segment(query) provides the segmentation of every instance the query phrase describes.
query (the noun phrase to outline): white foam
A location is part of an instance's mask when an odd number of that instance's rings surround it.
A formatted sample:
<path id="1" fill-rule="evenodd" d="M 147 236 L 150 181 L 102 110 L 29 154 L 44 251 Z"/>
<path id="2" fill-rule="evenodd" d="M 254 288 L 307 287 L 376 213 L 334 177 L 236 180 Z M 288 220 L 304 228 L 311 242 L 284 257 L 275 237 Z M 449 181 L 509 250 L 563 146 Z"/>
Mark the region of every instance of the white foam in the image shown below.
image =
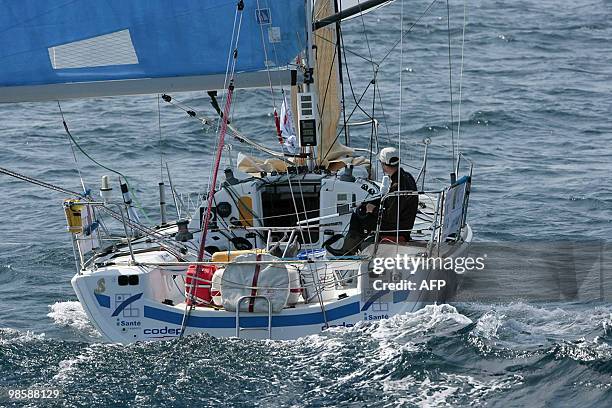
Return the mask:
<path id="1" fill-rule="evenodd" d="M 506 316 L 495 311 L 488 311 L 483 315 L 479 318 L 471 334 L 471 335 L 475 335 L 489 340 L 497 338 L 499 330 L 503 323 Z"/>
<path id="2" fill-rule="evenodd" d="M 477 333 L 486 336 L 492 334 L 489 330 L 494 330 L 497 337 L 502 337 L 499 332 L 504 330 L 504 336 L 518 335 L 524 333 L 545 338 L 557 338 L 561 337 L 578 338 L 589 332 L 596 332 L 600 327 L 605 332 L 611 322 L 612 314 L 612 308 L 600 306 L 579 309 L 570 307 L 563 308 L 556 305 L 537 305 L 520 302 L 514 302 L 506 305 L 481 305 L 487 310 L 479 320 L 479 324 L 475 330 L 482 330 Z"/>
<path id="3" fill-rule="evenodd" d="M 598 338 L 591 340 L 582 338 L 572 342 L 563 342 L 556 348 L 551 351 L 555 354 L 555 357 L 560 358 L 566 357 L 580 362 L 599 361 L 608 361 L 612 359 L 612 347 Z"/>
<path id="4" fill-rule="evenodd" d="M 57 302 L 49 306 L 51 312 L 46 315 L 53 320 L 56 325 L 64 327 L 70 327 L 80 332 L 83 332 L 92 337 L 102 337 L 90 322 L 80 303 L 77 301 L 67 301 L 65 302 Z"/>
<path id="5" fill-rule="evenodd" d="M 494 394 L 502 390 L 507 390 L 523 382 L 523 378 L 519 375 L 506 375 L 501 377 L 477 379 L 472 376 L 450 373 L 441 373 L 432 381 L 428 376 L 421 380 L 413 376 L 408 376 L 400 380 L 384 380 L 383 385 L 384 392 L 399 393 L 406 396 L 401 401 L 407 405 L 415 405 L 421 407 L 453 406 L 457 405 L 457 400 L 462 400 L 468 397 L 472 405 L 485 405 L 489 395 Z"/>
<path id="6" fill-rule="evenodd" d="M 27 342 L 44 340 L 45 336 L 45 333 L 36 333 L 29 330 L 25 331 L 25 332 L 10 328 L 0 328 L 0 345 L 6 345 L 14 343 L 25 343 Z"/>
<path id="7" fill-rule="evenodd" d="M 70 382 L 73 375 L 77 372 L 79 364 L 93 361 L 95 357 L 94 351 L 92 347 L 96 347 L 95 346 L 87 346 L 82 353 L 73 358 L 68 359 L 60 361 L 57 374 L 52 379 L 61 383 Z"/>
<path id="8" fill-rule="evenodd" d="M 364 329 L 370 332 L 373 337 L 379 340 L 389 340 L 403 344 L 412 343 L 418 343 L 421 338 L 425 339 L 434 336 L 444 336 L 455 332 L 472 323 L 472 320 L 458 312 L 456 308 L 446 304 L 440 305 L 429 305 L 413 313 L 407 313 L 393 316 L 389 319 L 384 320 L 371 324 L 370 329 Z M 355 327 L 361 328 L 366 325 L 359 324 Z"/>

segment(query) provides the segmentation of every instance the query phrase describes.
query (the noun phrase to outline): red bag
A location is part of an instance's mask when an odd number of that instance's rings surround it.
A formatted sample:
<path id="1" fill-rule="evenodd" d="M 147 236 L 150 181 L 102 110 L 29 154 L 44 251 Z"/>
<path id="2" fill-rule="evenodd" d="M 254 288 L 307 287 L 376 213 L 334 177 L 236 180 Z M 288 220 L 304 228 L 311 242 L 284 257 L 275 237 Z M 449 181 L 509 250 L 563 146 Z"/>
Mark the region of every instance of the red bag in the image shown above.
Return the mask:
<path id="1" fill-rule="evenodd" d="M 200 272 L 196 274 L 198 267 L 197 265 L 189 265 L 185 282 L 186 302 L 188 305 L 203 306 L 212 304 L 211 285 L 213 276 L 216 270 L 216 265 L 206 265 L 200 266 Z"/>

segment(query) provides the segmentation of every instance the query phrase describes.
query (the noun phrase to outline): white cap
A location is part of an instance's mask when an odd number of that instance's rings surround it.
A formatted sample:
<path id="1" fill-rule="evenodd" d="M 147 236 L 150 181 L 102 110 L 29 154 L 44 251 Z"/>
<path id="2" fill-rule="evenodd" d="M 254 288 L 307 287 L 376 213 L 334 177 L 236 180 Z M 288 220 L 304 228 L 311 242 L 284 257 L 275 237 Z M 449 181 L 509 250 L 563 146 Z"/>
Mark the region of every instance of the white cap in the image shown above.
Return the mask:
<path id="1" fill-rule="evenodd" d="M 379 153 L 379 159 L 383 164 L 391 166 L 397 166 L 400 160 L 399 157 L 399 153 L 397 149 L 393 147 L 387 147 L 382 149 Z"/>

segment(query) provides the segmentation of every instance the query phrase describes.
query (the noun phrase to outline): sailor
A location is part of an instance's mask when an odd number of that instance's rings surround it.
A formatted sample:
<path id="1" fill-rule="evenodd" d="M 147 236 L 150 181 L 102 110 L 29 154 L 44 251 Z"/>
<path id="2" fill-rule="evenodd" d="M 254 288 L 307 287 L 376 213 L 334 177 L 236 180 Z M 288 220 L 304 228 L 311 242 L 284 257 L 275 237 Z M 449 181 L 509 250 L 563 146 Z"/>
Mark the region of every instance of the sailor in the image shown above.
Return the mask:
<path id="1" fill-rule="evenodd" d="M 418 194 L 387 197 L 383 202 L 380 229 L 381 237 L 388 237 L 394 241 L 399 236 L 399 242 L 405 242 L 410 240 L 410 230 L 413 228 L 418 208 Z M 367 236 L 376 229 L 376 224 L 378 220 L 381 206 L 381 198 L 363 203 L 352 214 L 348 231 L 341 249 L 334 249 L 330 245 L 341 237 L 335 236 L 328 240 L 324 245 L 329 252 L 335 256 L 351 255 L 355 254 Z M 389 192 L 400 191 L 417 191 L 417 186 L 415 180 L 411 174 L 400 167 L 399 151 L 391 146 L 380 150 L 379 157 L 384 174 L 389 176 L 391 183 Z"/>

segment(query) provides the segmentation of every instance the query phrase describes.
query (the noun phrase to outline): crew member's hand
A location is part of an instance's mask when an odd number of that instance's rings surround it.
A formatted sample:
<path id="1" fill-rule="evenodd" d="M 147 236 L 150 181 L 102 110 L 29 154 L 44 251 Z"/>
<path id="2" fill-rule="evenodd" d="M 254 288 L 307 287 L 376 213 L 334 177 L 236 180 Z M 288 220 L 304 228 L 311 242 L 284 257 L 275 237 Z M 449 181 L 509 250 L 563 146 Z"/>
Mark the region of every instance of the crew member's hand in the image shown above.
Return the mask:
<path id="1" fill-rule="evenodd" d="M 376 208 L 377 207 L 373 204 L 369 203 L 366 206 L 366 212 L 369 213 L 373 213 Z"/>

